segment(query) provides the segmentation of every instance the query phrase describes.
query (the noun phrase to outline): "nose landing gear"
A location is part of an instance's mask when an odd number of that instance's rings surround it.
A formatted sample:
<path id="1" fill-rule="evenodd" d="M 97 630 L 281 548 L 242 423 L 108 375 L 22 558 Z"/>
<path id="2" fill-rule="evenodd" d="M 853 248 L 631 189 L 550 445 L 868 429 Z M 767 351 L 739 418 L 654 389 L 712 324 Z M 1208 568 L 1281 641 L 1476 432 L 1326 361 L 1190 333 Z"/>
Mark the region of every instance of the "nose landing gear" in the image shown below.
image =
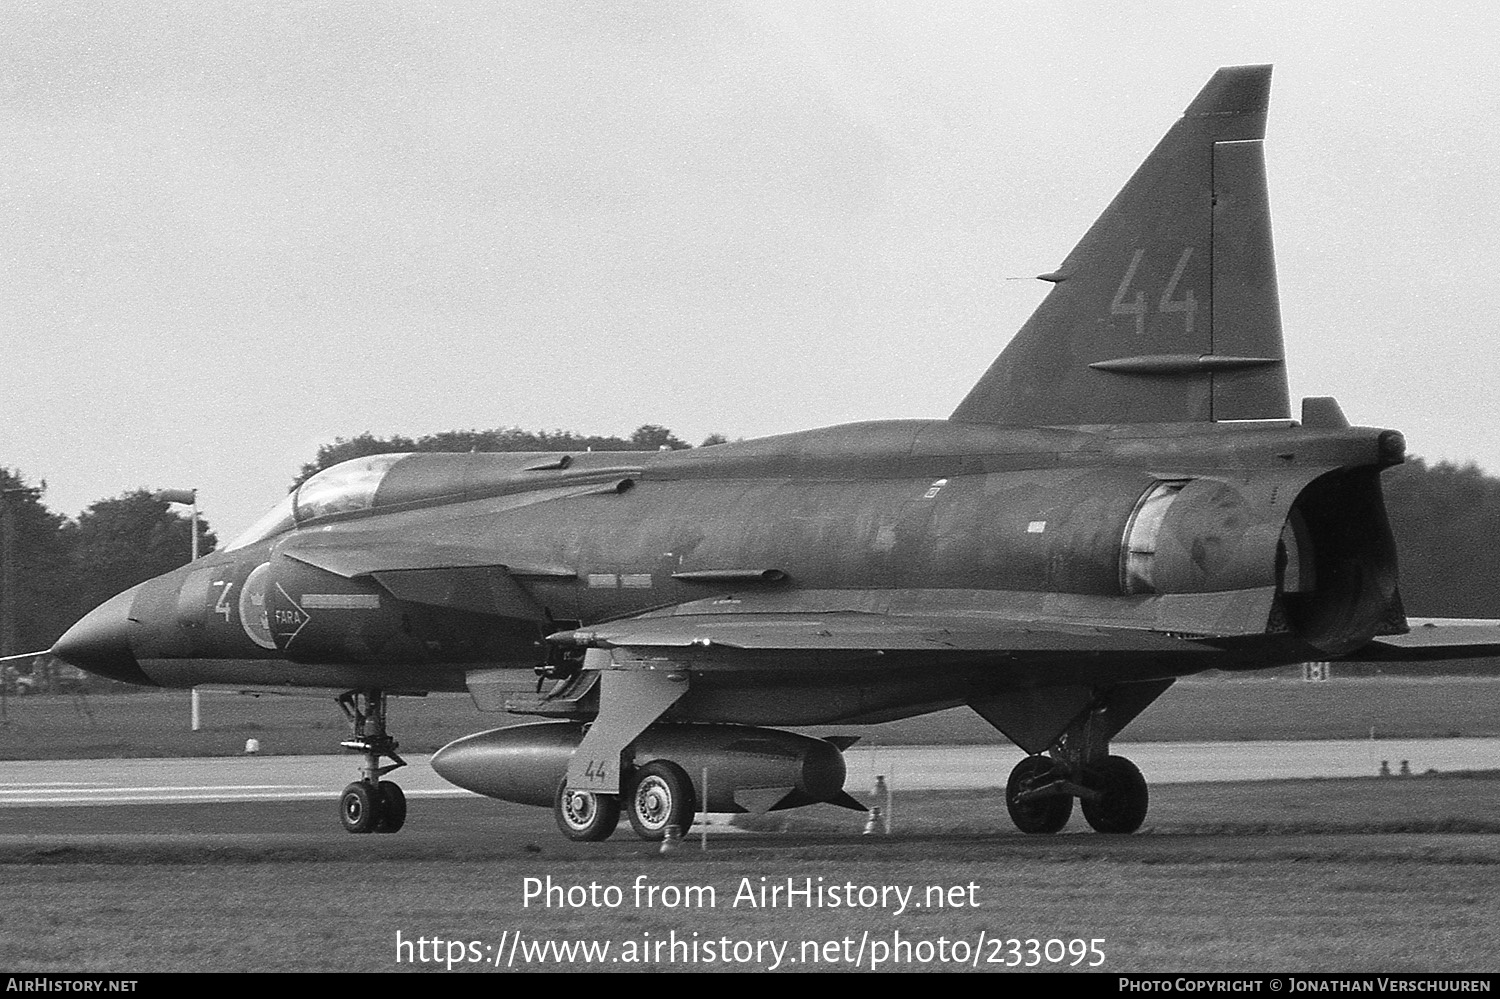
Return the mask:
<path id="1" fill-rule="evenodd" d="M 380 779 L 388 773 L 407 764 L 397 753 L 398 742 L 386 732 L 387 697 L 382 690 L 350 690 L 339 696 L 338 703 L 353 725 L 353 737 L 340 743 L 343 747 L 362 753 L 364 757 L 360 780 L 348 785 L 340 795 L 340 818 L 343 826 L 349 833 L 396 833 L 404 824 L 408 812 L 404 793 L 396 783 Z M 394 763 L 382 766 L 381 757 L 389 757 Z"/>

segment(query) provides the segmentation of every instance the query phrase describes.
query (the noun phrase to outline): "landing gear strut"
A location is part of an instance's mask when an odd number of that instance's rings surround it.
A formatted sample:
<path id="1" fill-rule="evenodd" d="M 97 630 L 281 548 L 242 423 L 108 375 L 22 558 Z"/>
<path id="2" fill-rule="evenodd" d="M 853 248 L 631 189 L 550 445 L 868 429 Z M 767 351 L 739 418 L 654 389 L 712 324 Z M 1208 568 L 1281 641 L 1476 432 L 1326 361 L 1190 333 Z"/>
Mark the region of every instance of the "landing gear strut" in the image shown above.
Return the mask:
<path id="1" fill-rule="evenodd" d="M 387 698 L 382 690 L 350 690 L 336 699 L 353 726 L 353 737 L 341 743 L 342 747 L 362 753 L 364 757 L 360 780 L 346 786 L 340 798 L 340 817 L 345 830 L 351 833 L 395 833 L 404 825 L 407 809 L 405 796 L 398 784 L 380 779 L 386 774 L 407 764 L 397 753 L 398 743 L 386 731 Z M 389 757 L 394 763 L 382 766 L 381 757 Z"/>

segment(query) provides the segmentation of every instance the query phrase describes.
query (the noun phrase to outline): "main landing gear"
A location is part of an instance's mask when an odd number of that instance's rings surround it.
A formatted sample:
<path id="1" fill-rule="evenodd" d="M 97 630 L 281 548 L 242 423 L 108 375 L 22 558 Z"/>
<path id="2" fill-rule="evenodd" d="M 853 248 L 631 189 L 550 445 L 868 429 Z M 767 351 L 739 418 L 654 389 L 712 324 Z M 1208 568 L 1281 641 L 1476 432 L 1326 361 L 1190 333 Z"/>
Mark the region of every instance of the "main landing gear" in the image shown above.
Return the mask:
<path id="1" fill-rule="evenodd" d="M 663 840 L 672 825 L 686 835 L 697 812 L 697 797 L 689 776 L 678 764 L 658 758 L 628 769 L 620 766 L 625 749 L 687 692 L 690 678 L 686 671 L 627 670 L 611 669 L 599 672 L 600 707 L 569 762 L 568 771 L 554 798 L 554 812 L 558 827 L 570 839 L 586 841 L 606 839 L 615 829 L 622 810 L 640 839 Z M 542 679 L 551 674 L 539 671 Z"/>
<path id="2" fill-rule="evenodd" d="M 569 838 L 576 841 L 602 841 L 614 833 L 623 810 L 637 836 L 645 841 L 659 841 L 665 838 L 668 827 L 676 826 L 683 835 L 692 827 L 697 811 L 697 796 L 690 779 L 681 766 L 666 760 L 657 760 L 639 768 L 629 775 L 622 796 L 567 789 L 565 780 L 559 787 L 555 801 L 554 812 L 558 828 Z"/>
<path id="3" fill-rule="evenodd" d="M 1137 767 L 1126 757 L 1109 755 L 1085 765 L 1076 774 L 1063 761 L 1047 755 L 1033 755 L 1025 758 L 1014 768 L 1007 783 L 1006 802 L 1012 820 L 1020 831 L 1033 834 L 1057 833 L 1067 824 L 1072 812 L 1074 799 L 1078 798 L 1085 819 L 1092 828 L 1101 833 L 1126 834 L 1138 831 L 1146 817 L 1149 801 L 1147 784 Z"/>
<path id="4" fill-rule="evenodd" d="M 345 830 L 351 833 L 395 833 L 404 825 L 407 809 L 405 796 L 398 784 L 380 779 L 386 774 L 407 764 L 396 752 L 399 744 L 386 731 L 387 698 L 382 690 L 350 690 L 339 696 L 338 703 L 352 724 L 354 737 L 341 743 L 343 747 L 360 752 L 364 757 L 360 780 L 346 786 L 340 798 L 340 817 Z M 394 763 L 382 766 L 381 757 L 389 757 Z"/>
<path id="5" fill-rule="evenodd" d="M 1058 832 L 1068 823 L 1075 798 L 1079 800 L 1085 820 L 1099 833 L 1130 834 L 1141 828 L 1148 810 L 1149 798 L 1146 780 L 1128 758 L 1108 754 L 1108 738 L 1100 738 L 1102 711 L 1090 711 L 1069 726 L 1049 755 L 1029 755 L 1013 769 L 1006 787 L 1006 804 L 1012 820 L 1023 833 L 1050 834 Z"/>

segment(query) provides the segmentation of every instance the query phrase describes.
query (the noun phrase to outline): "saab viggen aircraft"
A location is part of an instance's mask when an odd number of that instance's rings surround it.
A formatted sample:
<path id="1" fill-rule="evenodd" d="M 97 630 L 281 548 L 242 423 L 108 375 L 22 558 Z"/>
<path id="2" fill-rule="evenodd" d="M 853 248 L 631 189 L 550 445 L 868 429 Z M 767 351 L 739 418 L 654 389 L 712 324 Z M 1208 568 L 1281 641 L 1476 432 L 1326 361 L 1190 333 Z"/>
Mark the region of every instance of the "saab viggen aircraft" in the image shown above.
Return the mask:
<path id="1" fill-rule="evenodd" d="M 1059 268 L 1047 298 L 947 419 L 859 423 L 691 450 L 647 453 L 391 454 L 356 459 L 318 472 L 227 548 L 117 595 L 73 626 L 52 651 L 82 669 L 141 684 L 330 687 L 351 719 L 363 776 L 341 794 L 341 821 L 350 832 L 395 832 L 406 820 L 405 796 L 385 775 L 403 763 L 386 725 L 388 695 L 469 690 L 479 707 L 542 720 L 474 734 L 442 748 L 431 763 L 448 781 L 488 796 L 554 808 L 560 830 L 577 841 L 609 837 L 622 813 L 647 840 L 690 824 L 696 811 L 740 812 L 751 798 L 781 809 L 820 801 L 859 807 L 844 789 L 843 739 L 820 740 L 770 727 L 876 723 L 966 704 L 1029 754 L 1008 777 L 1006 807 L 1021 831 L 1052 834 L 1068 823 L 1076 799 L 1094 830 L 1132 833 L 1147 816 L 1148 785 L 1131 761 L 1110 753 L 1110 740 L 1180 676 L 1361 655 L 1438 657 L 1496 650 L 1489 630 L 1470 642 L 1407 633 L 1379 473 L 1404 459 L 1400 432 L 1349 426 L 1333 399 L 1309 399 L 1290 417 L 1262 147 L 1271 68 L 1220 69 Z M 518 668 L 538 671 L 537 693 L 504 683 Z"/>

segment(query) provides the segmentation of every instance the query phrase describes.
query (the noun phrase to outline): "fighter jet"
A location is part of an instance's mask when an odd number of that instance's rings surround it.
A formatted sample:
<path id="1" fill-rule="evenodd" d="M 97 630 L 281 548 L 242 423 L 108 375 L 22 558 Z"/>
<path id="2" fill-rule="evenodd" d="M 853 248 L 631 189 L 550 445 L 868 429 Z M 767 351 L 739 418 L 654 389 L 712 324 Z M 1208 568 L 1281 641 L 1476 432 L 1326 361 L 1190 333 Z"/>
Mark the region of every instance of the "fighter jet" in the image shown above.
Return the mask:
<path id="1" fill-rule="evenodd" d="M 1399 657 L 1407 630 L 1379 473 L 1403 461 L 1406 443 L 1396 430 L 1349 426 L 1333 399 L 1304 399 L 1294 421 L 1289 405 L 1262 145 L 1271 73 L 1266 65 L 1220 69 L 1059 267 L 1040 276 L 1051 292 L 948 418 L 858 423 L 684 451 L 637 453 L 385 454 L 322 470 L 225 549 L 115 596 L 76 624 L 52 649 L 59 658 L 105 676 L 143 684 L 331 688 L 349 716 L 363 771 L 339 799 L 349 832 L 395 832 L 406 819 L 405 796 L 387 774 L 404 763 L 386 726 L 389 696 L 467 690 L 481 708 L 540 720 L 470 735 L 441 749 L 431 763 L 450 782 L 492 797 L 553 807 L 561 832 L 578 841 L 609 837 L 623 812 L 643 839 L 688 827 L 695 814 L 825 802 L 860 807 L 844 789 L 843 739 L 821 740 L 772 727 L 876 723 L 966 704 L 1028 754 L 1008 777 L 1004 803 L 1019 830 L 1045 835 L 1064 828 L 1077 800 L 1088 824 L 1102 833 L 1132 833 L 1148 814 L 1147 781 L 1109 742 L 1179 677 L 1207 670 L 1249 670 L 1370 652 Z M 1423 633 L 1420 656 L 1495 651 L 1492 631 L 1452 642 Z M 535 693 L 506 682 L 527 668 L 539 676 Z"/>

